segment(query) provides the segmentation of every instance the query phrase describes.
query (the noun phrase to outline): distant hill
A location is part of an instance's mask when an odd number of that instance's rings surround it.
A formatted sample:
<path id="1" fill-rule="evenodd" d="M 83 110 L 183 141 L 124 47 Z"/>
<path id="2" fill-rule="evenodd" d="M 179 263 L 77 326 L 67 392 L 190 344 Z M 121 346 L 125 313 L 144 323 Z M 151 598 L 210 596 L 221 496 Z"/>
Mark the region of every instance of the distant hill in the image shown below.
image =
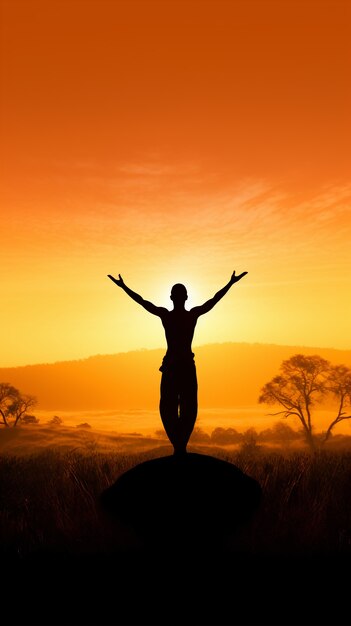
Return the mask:
<path id="1" fill-rule="evenodd" d="M 0 368 L 0 382 L 9 382 L 23 392 L 35 395 L 39 401 L 38 408 L 42 410 L 72 410 L 157 409 L 159 398 L 159 387 L 161 376 L 159 369 L 164 353 L 163 349 L 133 351 L 109 355 L 98 355 L 80 360 L 7 368 Z M 277 373 L 282 361 L 297 353 L 308 355 L 317 354 L 336 364 L 344 364 L 351 367 L 351 350 L 240 343 L 223 343 L 194 347 L 199 386 L 199 402 L 203 408 L 224 408 L 256 404 L 261 387 Z"/>

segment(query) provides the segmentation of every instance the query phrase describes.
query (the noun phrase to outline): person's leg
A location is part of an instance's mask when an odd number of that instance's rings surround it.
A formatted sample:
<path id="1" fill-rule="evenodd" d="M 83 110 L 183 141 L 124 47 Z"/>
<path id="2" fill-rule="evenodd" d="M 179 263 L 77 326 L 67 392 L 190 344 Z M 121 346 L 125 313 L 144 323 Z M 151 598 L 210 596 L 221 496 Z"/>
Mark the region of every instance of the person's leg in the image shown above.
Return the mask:
<path id="1" fill-rule="evenodd" d="M 167 435 L 175 450 L 178 448 L 179 426 L 179 394 L 177 377 L 173 373 L 166 371 L 162 373 L 160 389 L 160 398 L 159 409 L 162 422 Z"/>
<path id="2" fill-rule="evenodd" d="M 183 370 L 180 393 L 180 408 L 179 431 L 179 436 L 178 440 L 180 448 L 185 451 L 196 421 L 198 408 L 198 400 L 197 396 L 198 388 L 196 370 L 195 364 L 193 364 Z"/>

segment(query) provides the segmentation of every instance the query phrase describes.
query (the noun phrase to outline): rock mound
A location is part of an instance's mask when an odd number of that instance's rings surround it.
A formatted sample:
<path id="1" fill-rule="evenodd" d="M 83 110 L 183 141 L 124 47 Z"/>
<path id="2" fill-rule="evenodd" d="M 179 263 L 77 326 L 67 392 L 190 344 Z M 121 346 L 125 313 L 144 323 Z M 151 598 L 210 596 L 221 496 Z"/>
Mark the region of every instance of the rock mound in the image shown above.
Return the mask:
<path id="1" fill-rule="evenodd" d="M 117 481 L 101 494 L 100 505 L 109 515 L 135 531 L 143 540 L 164 541 L 186 547 L 204 539 L 219 543 L 227 536 L 233 535 L 250 521 L 260 502 L 261 496 L 261 487 L 257 481 L 243 472 L 233 464 L 208 455 L 193 453 L 187 453 L 181 456 L 173 455 L 149 460 L 134 467 L 120 476 Z"/>

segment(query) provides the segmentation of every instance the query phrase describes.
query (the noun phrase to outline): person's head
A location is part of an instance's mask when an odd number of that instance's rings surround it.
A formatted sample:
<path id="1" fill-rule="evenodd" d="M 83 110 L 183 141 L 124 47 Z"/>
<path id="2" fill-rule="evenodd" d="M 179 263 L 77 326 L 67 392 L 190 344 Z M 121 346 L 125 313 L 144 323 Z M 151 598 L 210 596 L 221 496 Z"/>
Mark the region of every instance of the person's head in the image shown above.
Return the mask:
<path id="1" fill-rule="evenodd" d="M 179 283 L 176 284 L 172 286 L 170 297 L 174 304 L 184 304 L 188 297 L 186 288 L 183 284 Z"/>

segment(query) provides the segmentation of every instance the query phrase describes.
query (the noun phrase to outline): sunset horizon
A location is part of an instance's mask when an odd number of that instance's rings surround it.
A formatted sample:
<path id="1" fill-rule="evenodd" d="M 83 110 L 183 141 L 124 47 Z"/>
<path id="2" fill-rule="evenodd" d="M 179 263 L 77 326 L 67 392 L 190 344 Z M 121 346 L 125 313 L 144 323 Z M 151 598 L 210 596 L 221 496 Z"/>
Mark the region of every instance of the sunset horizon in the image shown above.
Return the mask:
<path id="1" fill-rule="evenodd" d="M 209 347 L 226 346 L 230 345 L 237 346 L 246 346 L 250 347 L 260 346 L 265 347 L 294 349 L 298 353 L 303 353 L 305 349 L 309 353 L 315 351 L 317 355 L 320 352 L 328 352 L 337 354 L 342 353 L 351 354 L 351 348 L 336 348 L 332 346 L 324 345 L 314 345 L 287 343 L 276 343 L 253 341 L 227 341 L 217 341 L 202 343 L 193 342 L 193 348 L 196 360 L 196 351 Z M 95 353 L 80 356 L 76 358 L 64 358 L 57 360 L 48 361 L 28 362 L 12 364 L 0 364 L 0 370 L 9 370 L 39 366 L 52 365 L 87 361 L 97 358 L 112 357 L 125 354 L 135 354 L 147 352 L 157 352 L 161 354 L 165 354 L 167 347 L 159 345 L 148 347 L 143 346 L 114 352 Z"/>
<path id="2" fill-rule="evenodd" d="M 159 369 L 165 349 L 157 348 L 102 355 L 92 355 L 85 359 L 7 368 L 0 367 L 0 380 L 9 382 L 22 392 L 36 397 L 37 404 L 32 411 L 43 425 L 55 415 L 63 419 L 64 425 L 74 427 L 87 421 L 94 431 L 138 432 L 146 436 L 162 428 L 158 407 L 161 375 Z M 232 428 L 242 431 L 249 428 L 260 430 L 272 427 L 276 422 L 287 423 L 279 416 L 273 416 L 280 409 L 258 404 L 261 388 L 278 373 L 283 362 L 296 354 L 302 354 L 307 357 L 316 355 L 328 361 L 334 366 L 343 365 L 351 369 L 351 351 L 324 348 L 224 342 L 194 347 L 199 386 L 199 403 L 196 427 L 209 433 L 217 427 Z M 335 413 L 336 403 L 329 399 L 316 404 L 315 426 L 318 432 L 323 430 Z M 335 429 L 335 433 L 350 435 L 351 420 L 345 420 Z M 287 421 L 288 425 L 299 431 L 299 425 L 295 418 Z"/>

